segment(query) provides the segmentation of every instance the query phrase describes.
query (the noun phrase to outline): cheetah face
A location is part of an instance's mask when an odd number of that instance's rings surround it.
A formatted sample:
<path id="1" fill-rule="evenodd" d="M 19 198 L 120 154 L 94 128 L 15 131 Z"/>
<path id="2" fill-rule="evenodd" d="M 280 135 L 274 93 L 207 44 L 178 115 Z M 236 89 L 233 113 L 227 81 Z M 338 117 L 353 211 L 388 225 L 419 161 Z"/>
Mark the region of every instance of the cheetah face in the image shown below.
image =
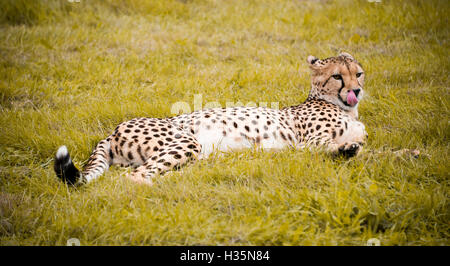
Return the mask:
<path id="1" fill-rule="evenodd" d="M 310 97 L 316 97 L 327 101 L 337 105 L 343 109 L 349 111 L 356 108 L 363 96 L 364 72 L 361 65 L 348 53 L 341 53 L 336 57 L 332 57 L 321 60 L 313 56 L 308 56 L 307 61 L 312 71 L 312 89 L 310 93 Z"/>

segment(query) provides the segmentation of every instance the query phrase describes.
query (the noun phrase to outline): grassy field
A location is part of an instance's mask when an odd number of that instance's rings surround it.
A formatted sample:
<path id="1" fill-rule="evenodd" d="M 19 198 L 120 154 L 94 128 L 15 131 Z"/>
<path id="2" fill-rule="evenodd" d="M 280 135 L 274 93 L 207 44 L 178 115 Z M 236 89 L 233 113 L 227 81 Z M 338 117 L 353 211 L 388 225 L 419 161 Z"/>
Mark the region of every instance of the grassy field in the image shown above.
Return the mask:
<path id="1" fill-rule="evenodd" d="M 134 0 L 122 1 L 49 1 L 0 0 L 0 245 L 65 245 L 68 238 L 79 238 L 82 245 L 365 245 L 368 238 L 378 238 L 382 245 L 450 245 L 449 181 L 450 159 L 449 21 L 450 1 L 384 1 L 375 4 L 368 1 L 155 1 Z M 350 52 L 363 64 L 366 74 L 365 98 L 360 105 L 360 118 L 369 133 L 368 145 L 360 156 L 349 160 L 335 159 L 321 152 L 284 150 L 278 153 L 249 150 L 210 158 L 159 178 L 154 187 L 136 184 L 123 177 L 129 169 L 113 167 L 97 181 L 78 189 L 68 187 L 57 179 L 52 169 L 54 153 L 59 145 L 67 145 L 76 165 L 81 167 L 98 141 L 104 138 L 122 121 L 140 116 L 157 117 L 171 116 L 171 105 L 184 100 L 194 109 L 194 95 L 201 94 L 203 106 L 208 102 L 276 102 L 282 107 L 298 104 L 305 100 L 310 87 L 309 72 L 305 59 L 310 54 L 323 58 L 336 55 L 340 50 Z M 422 153 L 418 158 L 393 152 L 402 149 L 417 149 Z"/>

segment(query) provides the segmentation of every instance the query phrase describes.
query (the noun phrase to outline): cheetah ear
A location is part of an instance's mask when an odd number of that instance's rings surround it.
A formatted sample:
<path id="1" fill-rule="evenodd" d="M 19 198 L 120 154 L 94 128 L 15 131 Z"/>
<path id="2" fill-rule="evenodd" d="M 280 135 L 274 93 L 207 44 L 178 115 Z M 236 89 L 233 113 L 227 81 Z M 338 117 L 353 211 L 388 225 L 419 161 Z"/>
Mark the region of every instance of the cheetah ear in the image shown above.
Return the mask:
<path id="1" fill-rule="evenodd" d="M 337 56 L 340 56 L 348 58 L 352 60 L 355 60 L 353 56 L 348 53 L 344 52 L 342 52 Z"/>
<path id="2" fill-rule="evenodd" d="M 314 56 L 311 55 L 307 57 L 307 61 L 309 65 L 310 68 L 314 70 L 318 70 L 316 69 L 320 68 L 320 64 L 318 64 L 322 61 L 320 59 Z"/>

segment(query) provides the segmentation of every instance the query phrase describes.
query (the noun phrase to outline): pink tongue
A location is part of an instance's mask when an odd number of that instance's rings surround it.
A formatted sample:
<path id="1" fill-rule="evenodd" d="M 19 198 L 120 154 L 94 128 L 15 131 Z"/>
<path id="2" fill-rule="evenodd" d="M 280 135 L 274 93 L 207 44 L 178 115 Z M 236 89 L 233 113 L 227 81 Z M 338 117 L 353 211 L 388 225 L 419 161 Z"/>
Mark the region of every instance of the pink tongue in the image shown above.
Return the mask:
<path id="1" fill-rule="evenodd" d="M 358 103 L 358 99 L 357 99 L 355 94 L 352 89 L 348 94 L 347 97 L 347 103 L 352 106 L 356 105 Z"/>

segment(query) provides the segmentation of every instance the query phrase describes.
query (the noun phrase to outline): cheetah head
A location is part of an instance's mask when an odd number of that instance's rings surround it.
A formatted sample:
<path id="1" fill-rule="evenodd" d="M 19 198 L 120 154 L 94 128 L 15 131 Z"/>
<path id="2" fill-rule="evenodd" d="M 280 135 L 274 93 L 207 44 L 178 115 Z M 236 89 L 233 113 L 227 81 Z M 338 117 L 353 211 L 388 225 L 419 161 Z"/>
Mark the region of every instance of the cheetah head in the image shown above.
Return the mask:
<path id="1" fill-rule="evenodd" d="M 363 96 L 364 72 L 361 65 L 348 53 L 341 53 L 336 57 L 332 57 L 321 60 L 313 56 L 308 56 L 307 61 L 312 71 L 312 88 L 309 97 L 322 99 L 339 106 L 343 109 L 349 111 L 356 110 L 359 102 Z"/>

